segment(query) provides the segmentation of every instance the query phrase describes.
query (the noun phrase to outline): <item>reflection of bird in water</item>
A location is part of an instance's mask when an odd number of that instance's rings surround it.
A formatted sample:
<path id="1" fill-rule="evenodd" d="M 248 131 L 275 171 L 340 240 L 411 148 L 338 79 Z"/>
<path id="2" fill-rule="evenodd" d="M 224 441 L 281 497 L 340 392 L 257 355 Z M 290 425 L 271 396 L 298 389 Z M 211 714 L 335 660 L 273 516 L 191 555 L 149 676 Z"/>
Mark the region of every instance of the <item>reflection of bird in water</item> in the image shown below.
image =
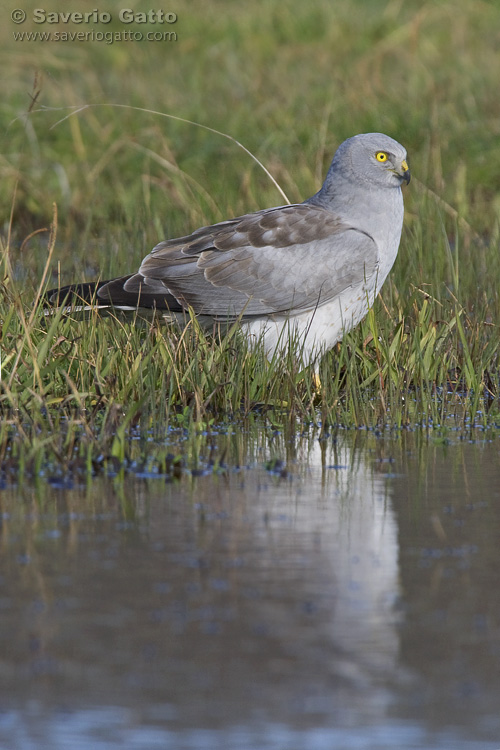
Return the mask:
<path id="1" fill-rule="evenodd" d="M 184 677 L 181 712 L 188 722 L 200 669 L 210 688 L 198 708 L 202 721 L 216 715 L 231 723 L 257 715 L 272 722 L 307 721 L 308 714 L 326 725 L 338 720 L 338 727 L 352 718 L 379 719 L 385 716 L 397 672 L 399 615 L 394 606 L 399 593 L 397 529 L 386 479 L 374 473 L 364 454 L 347 438 L 327 447 L 309 437 L 298 439 L 287 460 L 288 476 L 279 464 L 273 473 L 261 468 L 266 451 L 259 453 L 258 466 L 227 475 L 224 482 L 198 482 L 194 488 L 171 488 L 176 510 L 167 524 L 158 522 L 165 517 L 165 497 L 149 506 L 152 543 L 164 545 L 170 559 L 187 562 L 170 568 L 171 603 L 182 601 L 182 619 L 175 622 L 182 632 L 164 642 L 171 664 L 183 653 L 189 664 L 182 663 Z M 183 590 L 197 582 L 199 594 L 183 600 Z M 217 639 L 199 635 L 205 629 L 220 634 Z M 286 446 L 274 443 L 277 454 L 286 455 Z M 193 499 L 199 511 L 193 517 Z M 185 520 L 179 525 L 178 514 Z"/>

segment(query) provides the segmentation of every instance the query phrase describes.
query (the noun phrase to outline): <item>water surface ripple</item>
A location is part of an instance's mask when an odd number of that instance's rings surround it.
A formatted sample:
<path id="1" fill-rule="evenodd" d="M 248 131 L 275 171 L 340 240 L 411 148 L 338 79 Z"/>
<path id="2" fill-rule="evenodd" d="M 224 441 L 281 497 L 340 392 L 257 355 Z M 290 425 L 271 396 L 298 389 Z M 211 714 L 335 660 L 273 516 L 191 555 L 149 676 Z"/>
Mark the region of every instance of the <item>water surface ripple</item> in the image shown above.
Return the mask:
<path id="1" fill-rule="evenodd" d="M 500 598 L 499 593 L 500 442 L 462 443 L 447 447 L 411 434 L 393 439 L 348 432 L 322 441 L 310 436 L 298 440 L 222 437 L 225 471 L 184 476 L 178 481 L 98 478 L 72 490 L 44 482 L 0 489 L 2 517 L 0 595 L 0 746 L 20 750 L 78 748 L 297 750 L 403 748 L 500 750 Z"/>

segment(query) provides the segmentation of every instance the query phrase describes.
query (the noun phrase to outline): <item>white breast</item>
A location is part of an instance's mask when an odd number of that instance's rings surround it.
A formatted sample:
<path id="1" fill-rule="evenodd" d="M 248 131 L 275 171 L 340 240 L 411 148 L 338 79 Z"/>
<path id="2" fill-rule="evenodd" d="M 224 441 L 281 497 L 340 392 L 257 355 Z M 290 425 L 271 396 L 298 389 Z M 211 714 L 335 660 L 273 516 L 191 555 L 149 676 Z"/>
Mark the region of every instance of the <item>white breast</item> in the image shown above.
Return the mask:
<path id="1" fill-rule="evenodd" d="M 276 349 L 285 350 L 290 342 L 294 343 L 296 350 L 301 352 L 304 362 L 331 348 L 343 337 L 344 333 L 356 326 L 365 316 L 375 297 L 375 289 L 369 290 L 364 287 L 350 288 L 335 299 L 308 312 L 289 317 L 279 316 L 249 323 L 244 323 L 243 330 L 251 337 L 258 341 L 262 336 L 265 350 L 268 357 L 272 356 Z"/>
<path id="2" fill-rule="evenodd" d="M 372 236 L 379 250 L 379 261 L 377 273 L 358 286 L 352 286 L 347 288 L 333 300 L 312 310 L 291 316 L 275 316 L 242 324 L 243 330 L 251 337 L 257 339 L 262 337 L 267 356 L 272 356 L 276 349 L 286 349 L 290 341 L 299 345 L 297 351 L 301 351 L 304 363 L 332 347 L 349 331 L 363 319 L 372 305 L 396 259 L 400 240 L 403 220 L 403 204 L 401 191 L 394 189 L 383 207 L 379 203 L 372 207 L 372 213 L 365 208 L 364 219 L 366 223 L 366 232 Z M 383 212 L 391 219 L 381 221 Z"/>

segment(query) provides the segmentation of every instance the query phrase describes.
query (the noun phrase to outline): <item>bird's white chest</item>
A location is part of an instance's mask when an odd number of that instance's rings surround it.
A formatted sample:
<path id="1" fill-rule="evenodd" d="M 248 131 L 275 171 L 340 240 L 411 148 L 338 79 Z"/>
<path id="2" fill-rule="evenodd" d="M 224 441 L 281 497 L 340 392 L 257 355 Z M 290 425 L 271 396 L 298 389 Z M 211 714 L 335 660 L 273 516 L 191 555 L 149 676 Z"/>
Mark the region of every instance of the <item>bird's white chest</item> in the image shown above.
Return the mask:
<path id="1" fill-rule="evenodd" d="M 356 288 L 351 287 L 333 300 L 310 311 L 288 317 L 282 316 L 271 317 L 264 321 L 257 321 L 245 324 L 244 329 L 253 338 L 258 339 L 262 338 L 267 355 L 272 355 L 276 349 L 285 351 L 290 341 L 305 361 L 314 356 L 331 348 L 343 337 L 344 333 L 356 326 L 365 316 L 375 297 L 375 289 L 368 289 L 363 285 Z"/>
<path id="2" fill-rule="evenodd" d="M 349 286 L 333 299 L 311 310 L 288 316 L 270 316 L 265 320 L 257 320 L 245 323 L 242 328 L 254 339 L 262 339 L 267 355 L 271 356 L 277 350 L 285 350 L 291 341 L 296 351 L 301 352 L 304 362 L 331 348 L 366 316 L 393 265 L 397 255 L 402 227 L 402 203 L 401 210 L 394 212 L 396 220 L 387 223 L 385 227 L 375 234 L 374 239 L 379 249 L 379 258 L 377 272 L 358 285 Z"/>

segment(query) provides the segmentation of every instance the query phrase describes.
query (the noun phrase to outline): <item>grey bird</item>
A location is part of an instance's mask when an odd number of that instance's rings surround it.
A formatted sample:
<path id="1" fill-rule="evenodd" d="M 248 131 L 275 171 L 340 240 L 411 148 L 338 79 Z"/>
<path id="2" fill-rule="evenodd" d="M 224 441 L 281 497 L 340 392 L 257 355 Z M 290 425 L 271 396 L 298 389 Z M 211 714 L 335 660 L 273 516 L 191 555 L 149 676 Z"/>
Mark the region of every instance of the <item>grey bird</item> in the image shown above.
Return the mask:
<path id="1" fill-rule="evenodd" d="M 343 142 L 336 152 L 322 187 L 315 195 L 302 203 L 269 208 L 198 229 L 188 236 L 161 241 L 145 258 L 136 273 L 104 282 L 72 285 L 49 291 L 46 296 L 47 306 L 63 306 L 66 312 L 152 309 L 167 319 L 185 321 L 189 310 L 194 311 L 203 326 L 227 325 L 237 321 L 247 336 L 262 340 L 266 354 L 269 358 L 292 338 L 299 343 L 302 360 L 307 363 L 332 347 L 366 315 L 395 261 L 400 243 L 404 211 L 401 185 L 410 181 L 406 149 L 384 133 L 355 135 Z"/>

